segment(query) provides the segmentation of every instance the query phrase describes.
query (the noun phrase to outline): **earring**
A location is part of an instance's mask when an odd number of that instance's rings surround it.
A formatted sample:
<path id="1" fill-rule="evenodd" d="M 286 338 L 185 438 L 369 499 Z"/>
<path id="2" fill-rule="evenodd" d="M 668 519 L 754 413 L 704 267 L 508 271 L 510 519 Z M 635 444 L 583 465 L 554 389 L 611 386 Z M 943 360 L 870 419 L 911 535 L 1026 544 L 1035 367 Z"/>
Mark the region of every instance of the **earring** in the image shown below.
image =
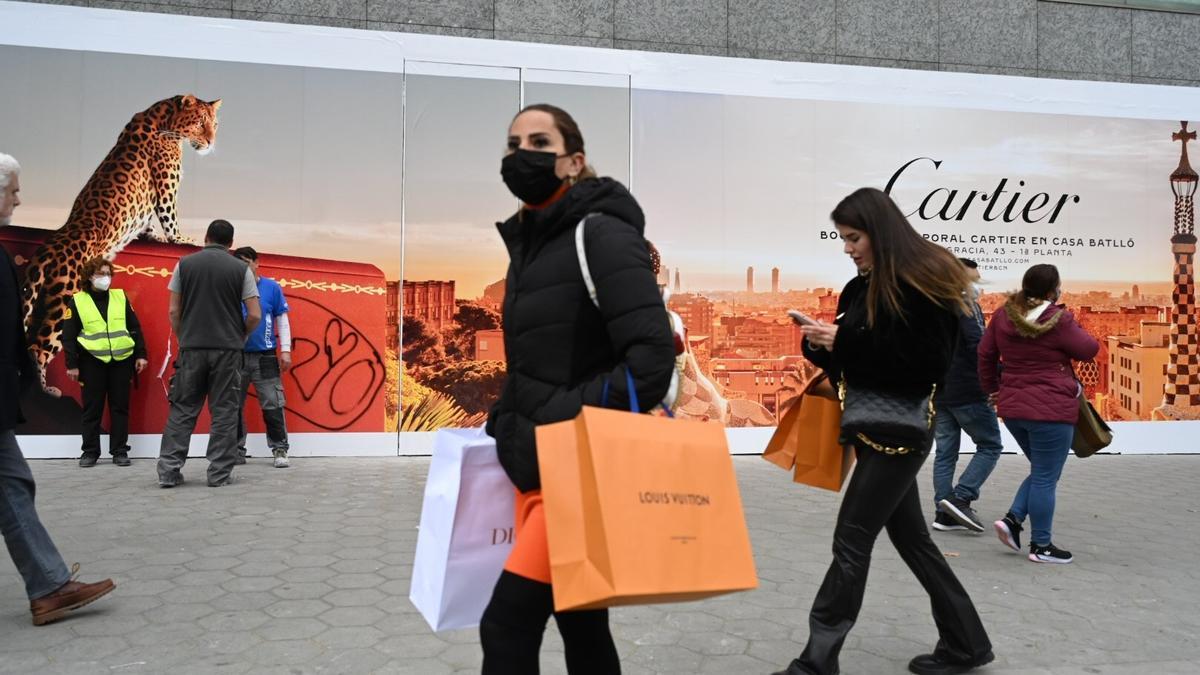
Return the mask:
<path id="1" fill-rule="evenodd" d="M 578 175 L 572 175 L 568 176 L 568 181 L 569 185 L 573 186 L 577 183 L 579 179 Z"/>

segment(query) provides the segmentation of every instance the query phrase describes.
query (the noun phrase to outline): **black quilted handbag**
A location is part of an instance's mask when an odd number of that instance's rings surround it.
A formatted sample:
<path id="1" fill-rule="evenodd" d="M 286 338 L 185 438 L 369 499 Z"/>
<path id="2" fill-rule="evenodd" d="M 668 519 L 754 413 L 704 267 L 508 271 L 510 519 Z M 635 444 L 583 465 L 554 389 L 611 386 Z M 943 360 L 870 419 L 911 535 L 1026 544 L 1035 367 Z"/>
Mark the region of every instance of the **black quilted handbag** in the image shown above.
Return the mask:
<path id="1" fill-rule="evenodd" d="M 923 449 L 927 445 L 934 418 L 934 398 L 936 384 L 926 396 L 905 396 L 856 387 L 849 387 L 843 378 L 839 384 L 839 396 L 842 402 L 842 433 L 846 441 L 858 440 L 875 450 L 889 454 L 905 454 Z M 875 442 L 875 437 L 900 442 L 899 446 L 888 446 Z"/>

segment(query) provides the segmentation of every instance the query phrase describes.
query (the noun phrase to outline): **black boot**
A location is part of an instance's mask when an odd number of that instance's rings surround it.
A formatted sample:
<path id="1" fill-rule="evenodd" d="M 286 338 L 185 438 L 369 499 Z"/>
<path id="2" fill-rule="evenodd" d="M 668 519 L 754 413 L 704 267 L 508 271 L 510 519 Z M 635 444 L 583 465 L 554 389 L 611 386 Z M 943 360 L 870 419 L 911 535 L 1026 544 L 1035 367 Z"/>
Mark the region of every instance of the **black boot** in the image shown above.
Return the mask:
<path id="1" fill-rule="evenodd" d="M 982 656 L 970 662 L 953 661 L 943 656 L 935 654 L 927 654 L 916 657 L 910 662 L 909 667 L 910 672 L 920 675 L 959 675 L 983 666 L 994 660 L 994 654 L 990 651 Z"/>
<path id="2" fill-rule="evenodd" d="M 84 453 L 79 459 L 78 463 L 80 467 L 93 467 L 97 464 L 98 456 L 90 453 Z"/>
<path id="3" fill-rule="evenodd" d="M 128 456 L 129 447 L 125 446 L 112 453 L 112 461 L 116 466 L 127 467 L 131 465 L 131 462 Z"/>

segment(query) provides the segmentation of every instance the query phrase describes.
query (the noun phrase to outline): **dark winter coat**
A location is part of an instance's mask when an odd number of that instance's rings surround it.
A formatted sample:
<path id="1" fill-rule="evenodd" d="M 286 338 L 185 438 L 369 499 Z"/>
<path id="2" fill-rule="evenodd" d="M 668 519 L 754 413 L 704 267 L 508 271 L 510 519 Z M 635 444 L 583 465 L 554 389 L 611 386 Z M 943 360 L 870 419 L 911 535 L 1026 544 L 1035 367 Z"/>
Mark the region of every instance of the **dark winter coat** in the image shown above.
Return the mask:
<path id="1" fill-rule="evenodd" d="M 903 318 L 883 312 L 877 314 L 874 326 L 867 326 L 867 299 L 868 277 L 858 275 L 846 285 L 839 299 L 836 322 L 839 328 L 832 352 L 813 347 L 805 340 L 804 355 L 828 374 L 835 384 L 843 376 L 848 386 L 906 396 L 927 396 L 935 385 L 943 383 L 955 349 L 959 327 L 959 311 L 936 304 L 908 284 L 901 283 Z M 902 445 L 906 439 L 880 438 L 871 439 L 886 445 Z"/>
<path id="2" fill-rule="evenodd" d="M 0 431 L 11 430 L 24 421 L 19 404 L 20 395 L 25 387 L 33 383 L 34 367 L 25 343 L 20 286 L 15 264 L 1 244 L 0 246 Z"/>
<path id="3" fill-rule="evenodd" d="M 630 409 L 625 372 L 632 372 L 639 406 L 645 411 L 665 399 L 674 368 L 675 349 L 668 317 L 656 284 L 644 235 L 645 216 L 632 196 L 620 183 L 610 179 L 588 179 L 572 187 L 561 199 L 542 211 L 526 211 L 497 226 L 511 256 L 502 315 L 508 375 L 500 398 L 490 411 L 486 432 L 496 439 L 499 460 L 516 487 L 523 492 L 540 488 L 535 439 L 535 426 L 573 419 L 584 405 L 600 407 L 604 382 L 610 382 L 609 408 Z M 590 213 L 585 230 L 587 261 L 598 293 L 599 310 L 591 303 L 582 275 L 574 243 L 577 224 Z"/>
<path id="4" fill-rule="evenodd" d="M 988 394 L 999 392 L 997 412 L 1003 418 L 1075 424 L 1078 416 L 1080 386 L 1072 368 L 1072 360 L 1086 361 L 1096 357 L 1100 344 L 1076 323 L 1072 314 L 1062 306 L 1052 304 L 1032 323 L 1025 318 L 1026 310 L 1019 307 L 1014 299 L 1010 299 L 1003 310 L 995 313 L 979 346 L 979 370 L 982 387 Z"/>
<path id="5" fill-rule="evenodd" d="M 944 406 L 958 406 L 984 402 L 987 398 L 980 385 L 978 369 L 978 346 L 984 331 L 984 319 L 982 310 L 973 298 L 970 302 L 972 313 L 959 316 L 959 336 L 953 358 L 943 386 L 938 390 L 937 403 Z"/>

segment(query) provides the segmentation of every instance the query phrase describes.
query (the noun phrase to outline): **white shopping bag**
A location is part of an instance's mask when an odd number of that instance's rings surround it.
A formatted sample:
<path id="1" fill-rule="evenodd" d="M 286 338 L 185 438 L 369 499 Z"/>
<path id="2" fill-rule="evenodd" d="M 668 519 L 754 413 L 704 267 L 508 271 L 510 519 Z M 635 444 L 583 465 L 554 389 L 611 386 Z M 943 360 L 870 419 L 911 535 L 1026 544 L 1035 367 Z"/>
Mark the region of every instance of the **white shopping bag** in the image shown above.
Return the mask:
<path id="1" fill-rule="evenodd" d="M 409 598 L 435 631 L 470 628 L 478 625 L 512 546 L 514 519 L 514 487 L 497 460 L 495 441 L 478 430 L 443 429 L 437 432 L 422 508 Z"/>

